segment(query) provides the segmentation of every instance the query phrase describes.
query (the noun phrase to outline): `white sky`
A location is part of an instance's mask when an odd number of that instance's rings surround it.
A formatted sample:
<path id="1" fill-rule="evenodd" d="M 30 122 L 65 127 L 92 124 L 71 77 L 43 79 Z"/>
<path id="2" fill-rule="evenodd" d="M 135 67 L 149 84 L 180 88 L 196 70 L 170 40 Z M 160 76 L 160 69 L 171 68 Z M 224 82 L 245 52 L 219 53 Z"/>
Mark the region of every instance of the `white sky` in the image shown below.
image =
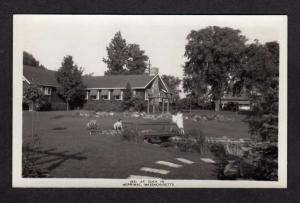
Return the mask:
<path id="1" fill-rule="evenodd" d="M 34 15 L 16 15 L 14 22 L 22 32 L 21 38 L 23 49 L 34 55 L 34 57 L 49 69 L 56 70 L 60 67 L 62 60 L 65 55 L 72 55 L 76 64 L 84 68 L 86 73 L 94 72 L 94 75 L 102 75 L 107 70 L 106 66 L 101 59 L 107 56 L 106 48 L 116 32 L 121 31 L 123 38 L 125 38 L 127 43 L 138 43 L 148 56 L 149 56 L 152 66 L 158 67 L 160 74 L 170 74 L 182 78 L 183 72 L 182 66 L 185 60 L 184 56 L 186 40 L 186 37 L 192 29 L 196 30 L 215 25 L 223 27 L 227 26 L 236 29 L 240 29 L 250 42 L 257 38 L 261 43 L 277 40 L 280 44 L 281 23 L 286 23 L 287 18 L 283 16 L 205 16 L 201 15 L 179 16 L 157 16 L 149 15 L 147 16 L 117 15 Z"/>

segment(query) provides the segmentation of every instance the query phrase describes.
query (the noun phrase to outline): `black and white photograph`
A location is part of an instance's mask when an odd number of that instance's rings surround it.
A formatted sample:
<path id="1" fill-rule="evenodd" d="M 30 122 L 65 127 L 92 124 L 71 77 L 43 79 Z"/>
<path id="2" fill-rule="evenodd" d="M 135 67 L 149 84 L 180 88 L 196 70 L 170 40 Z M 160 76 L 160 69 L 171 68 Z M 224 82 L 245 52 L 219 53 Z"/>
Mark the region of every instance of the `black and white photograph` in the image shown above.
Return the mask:
<path id="1" fill-rule="evenodd" d="M 13 187 L 63 187 L 160 188 L 287 188 L 287 16 L 283 15 L 99 15 L 14 15 L 13 22 Z"/>

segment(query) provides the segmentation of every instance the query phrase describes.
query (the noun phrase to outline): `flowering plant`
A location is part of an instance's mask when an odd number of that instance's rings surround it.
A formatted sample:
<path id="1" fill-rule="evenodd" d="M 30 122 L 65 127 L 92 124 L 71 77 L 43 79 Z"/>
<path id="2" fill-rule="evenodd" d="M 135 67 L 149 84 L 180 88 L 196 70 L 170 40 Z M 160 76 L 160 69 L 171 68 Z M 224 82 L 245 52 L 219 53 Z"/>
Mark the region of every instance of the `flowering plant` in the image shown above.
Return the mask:
<path id="1" fill-rule="evenodd" d="M 96 120 L 93 120 L 89 121 L 86 125 L 88 130 L 97 130 L 99 128 L 97 124 Z"/>

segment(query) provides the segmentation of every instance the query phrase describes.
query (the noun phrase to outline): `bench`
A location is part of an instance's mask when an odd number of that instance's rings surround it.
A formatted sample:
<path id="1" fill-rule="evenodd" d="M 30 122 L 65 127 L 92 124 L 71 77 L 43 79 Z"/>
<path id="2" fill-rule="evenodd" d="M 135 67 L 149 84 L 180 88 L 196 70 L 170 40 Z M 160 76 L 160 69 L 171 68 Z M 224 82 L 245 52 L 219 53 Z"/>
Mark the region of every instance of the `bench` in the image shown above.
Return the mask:
<path id="1" fill-rule="evenodd" d="M 144 139 L 149 140 L 166 140 L 171 137 L 175 136 L 179 134 L 179 130 L 176 124 L 169 122 L 164 121 L 160 122 L 152 122 L 142 123 L 136 122 L 138 123 L 127 122 L 123 122 L 123 127 L 124 129 L 128 128 L 132 128 L 139 132 L 139 133 Z"/>

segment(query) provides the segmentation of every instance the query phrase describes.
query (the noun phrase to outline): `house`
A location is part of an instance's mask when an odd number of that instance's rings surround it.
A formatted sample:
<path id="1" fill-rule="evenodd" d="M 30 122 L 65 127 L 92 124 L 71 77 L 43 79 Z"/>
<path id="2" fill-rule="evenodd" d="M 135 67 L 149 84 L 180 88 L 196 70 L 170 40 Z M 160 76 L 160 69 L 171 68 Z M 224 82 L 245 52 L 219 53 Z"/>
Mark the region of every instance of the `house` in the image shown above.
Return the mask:
<path id="1" fill-rule="evenodd" d="M 152 106 L 152 111 L 155 112 L 161 106 L 163 111 L 166 105 L 167 112 L 169 109 L 169 104 L 171 100 L 172 95 L 165 83 L 161 78 L 158 72 L 158 68 L 151 68 L 149 74 L 129 75 L 119 75 L 97 76 L 86 76 L 83 81 L 86 86 L 86 99 L 87 101 L 91 100 L 96 101 L 106 100 L 111 101 L 123 101 L 123 94 L 127 84 L 129 82 L 133 93 L 133 96 L 141 99 L 147 102 L 147 109 L 150 113 L 150 106 Z"/>
<path id="2" fill-rule="evenodd" d="M 152 111 L 156 111 L 161 104 L 164 110 L 165 104 L 168 111 L 172 95 L 169 91 L 165 83 L 158 74 L 158 68 L 151 68 L 149 74 L 131 75 L 120 75 L 98 76 L 87 76 L 83 77 L 83 82 L 86 87 L 86 100 L 91 101 L 100 102 L 104 100 L 109 101 L 123 101 L 123 93 L 126 88 L 127 83 L 130 83 L 133 94 L 133 96 L 144 100 L 148 105 L 148 112 L 150 107 L 152 104 Z M 23 84 L 25 85 L 33 83 L 37 84 L 51 105 L 61 103 L 65 104 L 61 98 L 60 99 L 57 93 L 57 88 L 59 85 L 56 80 L 55 71 L 24 65 L 23 70 Z"/>
<path id="3" fill-rule="evenodd" d="M 59 97 L 57 93 L 57 89 L 59 85 L 57 82 L 56 77 L 55 75 L 56 71 L 49 70 L 31 66 L 25 65 L 23 67 L 23 86 L 26 87 L 27 85 L 34 84 L 38 85 L 38 86 L 44 95 L 44 97 L 51 106 L 55 109 L 65 109 L 66 105 L 64 101 Z M 32 106 L 30 106 L 29 109 L 32 109 Z"/>
<path id="4" fill-rule="evenodd" d="M 250 110 L 251 108 L 251 103 L 248 97 L 244 94 L 243 94 L 239 96 L 233 96 L 230 94 L 226 94 L 221 98 L 221 102 L 222 108 L 226 107 L 230 105 L 235 105 L 237 108 L 237 110 L 246 111 Z"/>

